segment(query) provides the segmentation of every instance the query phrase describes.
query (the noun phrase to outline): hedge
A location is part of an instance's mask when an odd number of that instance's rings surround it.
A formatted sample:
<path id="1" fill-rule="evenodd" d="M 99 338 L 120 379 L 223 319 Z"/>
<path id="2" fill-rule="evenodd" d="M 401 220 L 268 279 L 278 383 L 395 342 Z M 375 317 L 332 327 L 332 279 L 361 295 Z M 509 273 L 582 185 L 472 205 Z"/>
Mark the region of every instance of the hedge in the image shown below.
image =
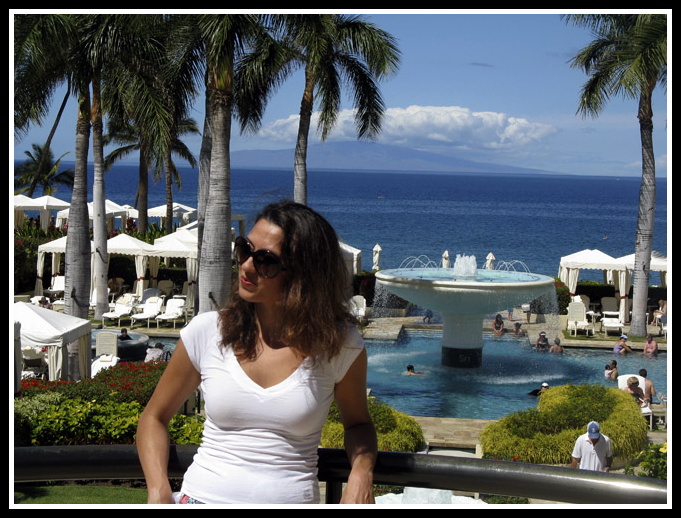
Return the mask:
<path id="1" fill-rule="evenodd" d="M 541 395 L 536 408 L 515 412 L 485 427 L 480 437 L 483 454 L 485 458 L 513 459 L 531 463 L 548 464 L 570 464 L 572 451 L 577 438 L 585 432 L 588 421 L 599 421 L 602 433 L 611 439 L 614 457 L 632 458 L 644 448 L 647 440 L 647 424 L 638 405 L 629 393 L 613 388 L 607 388 L 602 385 L 566 385 L 551 388 Z"/>

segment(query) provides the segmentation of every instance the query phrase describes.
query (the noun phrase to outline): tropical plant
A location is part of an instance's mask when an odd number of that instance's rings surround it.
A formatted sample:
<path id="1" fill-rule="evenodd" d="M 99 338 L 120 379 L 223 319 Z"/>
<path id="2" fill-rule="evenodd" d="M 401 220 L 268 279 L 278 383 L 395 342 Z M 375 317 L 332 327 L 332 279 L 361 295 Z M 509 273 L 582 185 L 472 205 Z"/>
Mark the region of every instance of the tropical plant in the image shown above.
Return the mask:
<path id="1" fill-rule="evenodd" d="M 61 160 L 67 153 L 62 154 L 55 162 L 52 150 L 36 144 L 32 145 L 33 152 L 27 151 L 24 152 L 28 159 L 15 169 L 15 193 L 25 193 L 27 196 L 32 197 L 37 187 L 41 186 L 44 195 L 54 195 L 59 185 L 72 188 L 74 180 L 74 171 L 71 169 L 66 169 L 60 170 L 60 164 Z"/>
<path id="2" fill-rule="evenodd" d="M 587 115 L 597 116 L 604 108 L 609 99 L 616 95 L 638 100 L 638 116 L 640 128 L 642 157 L 642 179 L 639 197 L 639 208 L 636 235 L 632 316 L 630 334 L 643 337 L 646 333 L 646 313 L 654 223 L 656 189 L 655 180 L 655 164 L 653 148 L 653 122 L 652 101 L 653 91 L 658 84 L 666 88 L 667 54 L 667 14 L 613 14 L 581 15 L 566 15 L 565 19 L 577 26 L 591 29 L 595 39 L 577 54 L 571 62 L 573 67 L 583 69 L 589 77 L 581 91 L 578 112 Z"/>

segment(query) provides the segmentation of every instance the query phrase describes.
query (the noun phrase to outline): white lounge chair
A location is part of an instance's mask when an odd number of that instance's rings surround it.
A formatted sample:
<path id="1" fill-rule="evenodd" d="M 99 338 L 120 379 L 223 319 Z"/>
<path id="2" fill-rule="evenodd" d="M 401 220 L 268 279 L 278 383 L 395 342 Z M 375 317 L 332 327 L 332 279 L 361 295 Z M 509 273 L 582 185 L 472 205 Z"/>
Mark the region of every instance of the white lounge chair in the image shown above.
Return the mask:
<path id="1" fill-rule="evenodd" d="M 135 297 L 131 294 L 124 294 L 116 300 L 112 311 L 102 314 L 102 323 L 104 327 L 106 324 L 106 319 L 114 320 L 118 320 L 118 325 L 120 328 L 121 318 L 126 317 L 130 317 L 135 307 L 134 303 Z"/>
<path id="2" fill-rule="evenodd" d="M 143 292 L 140 302 L 140 304 L 144 304 L 149 298 L 162 296 L 163 294 L 160 289 L 156 288 L 146 288 Z"/>
<path id="3" fill-rule="evenodd" d="M 150 321 L 151 319 L 156 317 L 160 313 L 163 302 L 163 297 L 159 296 L 160 297 L 151 297 L 147 299 L 145 303 L 141 306 L 142 310 L 140 313 L 136 313 L 131 315 L 131 319 L 133 322 L 147 320 L 147 327 L 149 327 Z"/>
<path id="4" fill-rule="evenodd" d="M 574 332 L 575 337 L 579 329 L 584 329 L 588 337 L 589 334 L 589 330 L 591 330 L 591 334 L 594 335 L 593 324 L 588 321 L 586 314 L 586 308 L 583 302 L 573 302 L 568 305 L 567 324 L 567 329 Z"/>
<path id="5" fill-rule="evenodd" d="M 101 371 L 116 365 L 120 358 L 116 356 L 108 355 L 104 355 L 100 356 L 93 361 L 91 365 L 91 376 L 93 377 Z"/>
<path id="6" fill-rule="evenodd" d="M 156 317 L 157 327 L 159 327 L 162 321 L 173 321 L 173 328 L 175 328 L 175 324 L 177 320 L 182 319 L 186 322 L 185 303 L 185 299 L 173 298 L 166 302 L 165 311 L 157 316 Z"/>
<path id="7" fill-rule="evenodd" d="M 621 334 L 624 327 L 624 325 L 619 318 L 613 317 L 604 317 L 601 321 L 601 329 L 605 331 L 606 337 L 609 333 L 609 331 L 614 330 Z"/>
<path id="8" fill-rule="evenodd" d="M 98 332 L 96 336 L 96 350 L 95 354 L 98 358 L 103 355 L 117 356 L 118 350 L 118 337 L 117 333 L 111 332 Z"/>

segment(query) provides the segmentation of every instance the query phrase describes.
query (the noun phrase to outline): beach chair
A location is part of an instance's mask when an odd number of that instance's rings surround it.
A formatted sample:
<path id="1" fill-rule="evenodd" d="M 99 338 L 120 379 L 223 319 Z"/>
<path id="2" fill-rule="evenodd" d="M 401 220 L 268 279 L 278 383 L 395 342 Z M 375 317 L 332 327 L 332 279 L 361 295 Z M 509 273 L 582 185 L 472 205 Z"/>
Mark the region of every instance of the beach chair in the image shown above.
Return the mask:
<path id="1" fill-rule="evenodd" d="M 101 371 L 116 365 L 120 359 L 116 356 L 105 354 L 98 357 L 92 362 L 91 367 L 91 376 L 94 377 Z"/>
<path id="2" fill-rule="evenodd" d="M 607 337 L 612 329 L 618 332 L 617 333 L 621 334 L 624 327 L 624 325 L 618 317 L 603 317 L 601 321 L 601 328 L 605 333 Z"/>
<path id="3" fill-rule="evenodd" d="M 568 305 L 567 324 L 567 329 L 574 332 L 575 337 L 579 329 L 584 329 L 588 337 L 589 334 L 589 330 L 591 330 L 591 334 L 594 334 L 593 324 L 587 320 L 586 309 L 584 303 L 580 302 L 573 302 Z"/>
<path id="4" fill-rule="evenodd" d="M 95 349 L 96 347 L 95 355 L 97 356 L 108 355 L 117 356 L 118 350 L 118 335 L 114 332 L 97 332 L 95 341 L 96 343 Z"/>
<path id="5" fill-rule="evenodd" d="M 147 320 L 147 327 L 149 327 L 151 319 L 156 317 L 160 313 L 164 298 L 161 296 L 154 296 L 148 298 L 145 303 L 141 306 L 142 310 L 140 313 L 132 314 L 131 319 L 133 322 Z"/>
<path id="6" fill-rule="evenodd" d="M 162 280 L 158 282 L 157 288 L 168 298 L 172 296 L 175 288 L 173 281 L 169 280 Z"/>
<path id="7" fill-rule="evenodd" d="M 106 319 L 114 320 L 118 320 L 118 325 L 120 328 L 121 322 L 121 318 L 130 316 L 133 312 L 135 306 L 134 303 L 135 297 L 131 294 L 124 294 L 116 300 L 113 310 L 102 314 L 102 324 L 105 328 L 106 323 Z"/>
<path id="8" fill-rule="evenodd" d="M 186 322 L 185 303 L 185 299 L 173 298 L 167 301 L 164 312 L 156 316 L 157 327 L 159 327 L 162 321 L 173 321 L 173 328 L 175 328 L 175 324 L 177 320 L 182 319 Z"/>

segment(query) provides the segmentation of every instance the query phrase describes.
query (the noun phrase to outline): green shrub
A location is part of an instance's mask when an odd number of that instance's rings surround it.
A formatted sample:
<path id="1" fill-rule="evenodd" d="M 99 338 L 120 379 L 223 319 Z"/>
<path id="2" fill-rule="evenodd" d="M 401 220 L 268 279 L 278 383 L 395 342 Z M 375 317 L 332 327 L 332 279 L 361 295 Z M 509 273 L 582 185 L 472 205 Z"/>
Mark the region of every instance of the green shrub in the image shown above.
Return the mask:
<path id="1" fill-rule="evenodd" d="M 614 456 L 629 458 L 637 454 L 645 444 L 647 436 L 647 426 L 638 405 L 629 394 L 623 391 L 598 385 L 568 385 L 552 388 L 541 395 L 537 408 L 513 413 L 483 428 L 480 439 L 484 457 L 504 459 L 512 458 L 525 462 L 547 464 L 569 464 L 574 443 L 578 436 L 583 434 L 589 421 L 594 420 L 600 423 L 602 433 L 611 438 Z"/>
<path id="2" fill-rule="evenodd" d="M 136 402 L 143 406 L 147 404 L 167 364 L 163 362 L 124 362 L 99 372 L 95 377 L 74 382 L 67 382 L 61 381 L 53 382 L 35 379 L 22 380 L 21 387 L 21 398 L 31 398 L 38 394 L 48 392 L 57 392 L 69 399 L 81 399 L 91 401 L 97 401 L 112 400 L 120 402 Z"/>
<path id="3" fill-rule="evenodd" d="M 662 445 L 658 444 L 648 444 L 645 449 L 641 452 L 636 460 L 639 464 L 639 470 L 637 471 L 630 465 L 625 466 L 625 473 L 631 475 L 635 474 L 638 476 L 667 480 L 667 443 Z"/>
<path id="4" fill-rule="evenodd" d="M 382 451 L 416 452 L 423 448 L 424 438 L 420 425 L 412 418 L 373 398 L 369 398 L 369 411 L 377 431 L 378 449 Z M 338 409 L 334 402 L 330 410 L 328 418 L 322 430 L 321 446 L 327 448 L 343 448 L 344 432 Z"/>

